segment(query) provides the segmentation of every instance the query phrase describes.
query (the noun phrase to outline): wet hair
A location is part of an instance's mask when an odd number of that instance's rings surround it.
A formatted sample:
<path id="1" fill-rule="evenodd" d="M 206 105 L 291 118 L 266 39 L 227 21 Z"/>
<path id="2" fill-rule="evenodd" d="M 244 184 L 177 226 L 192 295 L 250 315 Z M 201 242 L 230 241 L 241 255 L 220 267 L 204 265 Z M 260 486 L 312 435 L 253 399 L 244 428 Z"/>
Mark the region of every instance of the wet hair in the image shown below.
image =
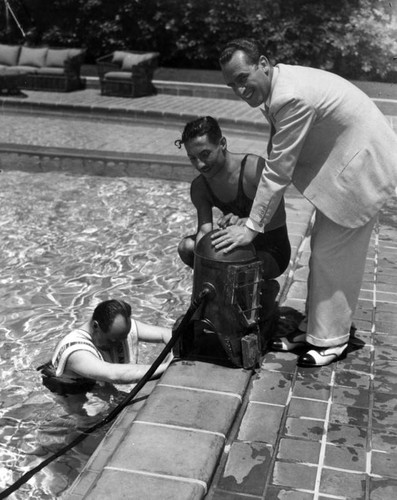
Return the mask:
<path id="1" fill-rule="evenodd" d="M 93 321 L 96 321 L 103 332 L 108 332 L 114 320 L 118 315 L 122 315 L 126 320 L 131 316 L 131 306 L 124 301 L 115 299 L 104 301 L 97 305 L 95 309 L 92 317 Z"/>
<path id="2" fill-rule="evenodd" d="M 230 61 L 235 52 L 241 50 L 246 54 L 248 62 L 251 64 L 258 64 L 260 56 L 264 55 L 264 49 L 261 43 L 257 40 L 253 38 L 239 38 L 230 41 L 225 45 L 220 54 L 219 59 L 219 63 L 223 65 Z"/>
<path id="3" fill-rule="evenodd" d="M 176 140 L 174 143 L 179 149 L 187 142 L 199 136 L 207 135 L 211 143 L 216 144 L 219 142 L 222 137 L 222 132 L 217 120 L 210 116 L 205 116 L 192 121 L 187 123 L 184 128 L 181 139 Z"/>

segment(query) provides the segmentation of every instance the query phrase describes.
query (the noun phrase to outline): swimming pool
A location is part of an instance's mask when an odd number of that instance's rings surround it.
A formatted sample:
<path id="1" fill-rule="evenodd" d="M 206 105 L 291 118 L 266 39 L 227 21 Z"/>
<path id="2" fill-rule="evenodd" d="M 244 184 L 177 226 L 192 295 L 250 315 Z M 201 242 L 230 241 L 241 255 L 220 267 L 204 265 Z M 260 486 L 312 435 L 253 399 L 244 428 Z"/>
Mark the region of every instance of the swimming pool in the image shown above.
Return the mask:
<path id="1" fill-rule="evenodd" d="M 100 420 L 121 401 L 130 387 L 98 388 L 85 396 L 77 395 L 66 398 L 52 393 L 42 385 L 37 366 L 48 360 L 57 341 L 66 332 L 86 320 L 97 303 L 111 297 L 123 298 L 131 304 L 134 317 L 152 324 L 171 326 L 176 318 L 186 311 L 190 300 L 192 273 L 179 259 L 176 249 L 181 236 L 195 231 L 195 212 L 190 202 L 188 185 L 182 182 L 153 180 L 144 178 L 73 175 L 65 172 L 35 173 L 15 171 L 0 172 L 1 188 L 0 194 L 0 283 L 0 373 L 2 386 L 0 408 L 0 491 L 74 438 L 83 429 L 90 427 Z M 73 482 L 106 431 L 102 429 L 41 471 L 12 496 L 16 499 L 56 499 Z M 162 348 L 141 343 L 140 361 L 149 363 Z"/>

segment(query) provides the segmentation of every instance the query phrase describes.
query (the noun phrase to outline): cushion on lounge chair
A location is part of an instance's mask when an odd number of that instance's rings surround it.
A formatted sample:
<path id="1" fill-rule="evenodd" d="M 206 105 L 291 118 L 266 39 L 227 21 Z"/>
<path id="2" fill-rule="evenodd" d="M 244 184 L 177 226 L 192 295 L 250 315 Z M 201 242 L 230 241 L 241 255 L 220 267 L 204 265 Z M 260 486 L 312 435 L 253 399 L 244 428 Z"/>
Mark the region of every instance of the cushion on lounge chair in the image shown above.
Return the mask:
<path id="1" fill-rule="evenodd" d="M 107 72 L 104 76 L 104 80 L 123 80 L 131 82 L 131 74 L 128 72 L 114 71 L 116 72 Z"/>
<path id="2" fill-rule="evenodd" d="M 82 55 L 86 52 L 82 49 L 76 48 L 67 49 L 69 50 L 69 56 L 70 58 L 74 58 L 76 56 L 84 56 Z"/>
<path id="3" fill-rule="evenodd" d="M 155 54 L 153 53 L 146 53 L 144 54 L 129 54 L 125 56 L 122 63 L 122 67 L 121 69 L 125 71 L 130 71 L 135 66 L 145 61 L 152 59 Z"/>
<path id="4" fill-rule="evenodd" d="M 20 52 L 20 46 L 13 46 L 0 44 L 0 64 L 8 66 L 13 66 L 17 65 L 18 61 L 18 57 Z"/>
<path id="5" fill-rule="evenodd" d="M 40 68 L 36 68 L 36 72 L 37 74 L 48 75 L 54 75 L 60 76 L 65 74 L 65 70 L 62 66 L 61 68 L 57 67 L 44 67 Z"/>
<path id="6" fill-rule="evenodd" d="M 128 55 L 128 52 L 122 51 L 116 51 L 113 53 L 112 62 L 113 63 L 119 64 L 121 65 L 123 61 L 125 56 Z"/>
<path id="7" fill-rule="evenodd" d="M 22 73 L 37 73 L 37 67 L 29 66 L 21 66 L 17 65 L 19 66 L 13 66 L 8 69 L 16 70 Z"/>
<path id="8" fill-rule="evenodd" d="M 29 66 L 40 67 L 45 66 L 47 51 L 48 53 L 48 48 L 32 48 L 22 46 L 19 60 L 18 65 L 23 66 Z"/>
<path id="9" fill-rule="evenodd" d="M 61 68 L 64 66 L 65 62 L 70 56 L 69 51 L 70 53 L 69 49 L 48 49 L 48 51 L 46 61 L 46 66 L 49 67 L 56 67 Z"/>

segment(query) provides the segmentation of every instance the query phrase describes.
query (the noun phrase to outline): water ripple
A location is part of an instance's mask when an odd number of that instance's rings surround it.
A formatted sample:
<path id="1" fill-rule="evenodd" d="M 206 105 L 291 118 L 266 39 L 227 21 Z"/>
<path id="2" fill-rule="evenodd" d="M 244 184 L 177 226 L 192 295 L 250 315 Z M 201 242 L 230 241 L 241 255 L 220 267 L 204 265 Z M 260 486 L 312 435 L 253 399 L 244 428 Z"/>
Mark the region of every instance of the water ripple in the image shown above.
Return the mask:
<path id="1" fill-rule="evenodd" d="M 110 297 L 124 298 L 131 304 L 134 316 L 143 321 L 170 327 L 177 317 L 185 312 L 190 302 L 192 272 L 178 260 L 176 248 L 181 237 L 195 231 L 194 211 L 190 202 L 188 184 L 147 179 L 80 176 L 54 172 L 43 174 L 11 171 L 2 173 L 2 189 L 0 193 L 0 242 L 2 250 L 0 254 L 0 379 L 3 387 L 0 408 L 0 486 L 1 490 L 74 437 L 78 428 L 87 428 L 103 417 L 124 395 L 125 388 L 100 387 L 91 393 L 66 398 L 52 394 L 42 384 L 35 367 L 48 360 L 58 339 L 72 328 L 86 320 L 97 303 Z M 16 499 L 56 499 L 71 484 L 102 436 L 103 431 L 91 437 L 69 453 L 43 470 L 15 494 Z M 149 363 L 162 347 L 142 343 L 139 359 Z"/>

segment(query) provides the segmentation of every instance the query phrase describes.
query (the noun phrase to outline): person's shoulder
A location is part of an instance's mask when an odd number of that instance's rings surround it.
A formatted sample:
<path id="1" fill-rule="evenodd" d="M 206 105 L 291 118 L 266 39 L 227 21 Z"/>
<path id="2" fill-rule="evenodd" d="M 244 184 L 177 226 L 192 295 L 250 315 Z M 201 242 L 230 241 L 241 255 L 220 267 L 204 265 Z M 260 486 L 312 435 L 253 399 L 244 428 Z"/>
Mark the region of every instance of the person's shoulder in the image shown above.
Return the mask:
<path id="1" fill-rule="evenodd" d="M 332 75 L 332 73 L 326 71 L 318 68 L 314 68 L 309 66 L 297 65 L 279 63 L 274 67 L 277 72 L 277 78 L 282 78 L 289 77 L 289 75 L 299 75 L 303 78 L 309 78 L 313 77 L 313 75 L 326 77 Z M 294 83 L 299 83 L 298 81 Z"/>
<path id="2" fill-rule="evenodd" d="M 272 93 L 272 99 L 291 97 L 298 99 L 306 99 L 310 100 L 310 97 L 319 94 L 324 94 L 327 89 L 348 89 L 353 85 L 345 79 L 331 72 L 322 69 L 298 65 L 279 64 L 274 68 L 277 68 L 275 83 Z"/>
<path id="3" fill-rule="evenodd" d="M 196 189 L 198 189 L 206 186 L 205 183 L 203 176 L 203 175 L 200 174 L 194 178 L 191 183 L 191 190 Z"/>
<path id="4" fill-rule="evenodd" d="M 190 192 L 192 200 L 199 198 L 207 198 L 208 192 L 208 187 L 203 176 L 204 175 L 199 174 L 191 183 L 191 185 Z"/>
<path id="5" fill-rule="evenodd" d="M 297 65 L 279 64 L 274 68 L 274 86 L 272 94 L 272 97 L 281 93 L 294 93 L 295 89 L 299 89 L 303 86 L 307 84 L 307 82 L 313 78 L 312 68 Z"/>
<path id="6" fill-rule="evenodd" d="M 61 376 L 67 367 L 68 360 L 71 354 L 80 351 L 87 351 L 89 352 L 99 359 L 103 359 L 99 351 L 95 346 L 88 331 L 83 326 L 82 328 L 78 328 L 71 331 L 60 340 L 55 349 L 52 358 L 52 363 L 55 369 L 56 376 Z"/>
<path id="7" fill-rule="evenodd" d="M 262 156 L 255 153 L 248 153 L 244 155 L 246 165 L 255 165 L 259 162 L 264 161 L 264 159 Z"/>
<path id="8" fill-rule="evenodd" d="M 269 112 L 273 122 L 277 122 L 279 114 L 297 113 L 300 110 L 310 110 L 313 114 L 321 96 L 322 86 L 315 83 L 318 78 L 314 75 L 306 72 L 307 68 L 301 66 L 281 65 L 276 79 L 272 87 L 269 105 Z"/>
<path id="9" fill-rule="evenodd" d="M 76 328 L 72 329 L 64 338 L 64 340 L 66 339 L 69 341 L 87 341 L 92 342 L 91 336 L 88 329 L 87 325 L 83 325 L 83 326 Z"/>
<path id="10" fill-rule="evenodd" d="M 71 330 L 58 340 L 57 348 L 58 347 L 59 349 L 59 346 L 80 340 L 83 338 L 82 335 L 83 332 L 76 328 Z"/>
<path id="11" fill-rule="evenodd" d="M 58 342 L 54 350 L 53 358 L 55 359 L 59 354 L 64 352 L 71 346 L 75 346 L 82 345 L 87 346 L 89 345 L 95 348 L 90 335 L 85 325 L 81 327 L 73 329 L 61 338 Z"/>
<path id="12" fill-rule="evenodd" d="M 265 165 L 265 160 L 262 156 L 252 153 L 250 153 L 245 155 L 245 161 L 244 176 L 247 177 L 255 177 L 258 172 L 258 168 L 261 172 Z"/>

